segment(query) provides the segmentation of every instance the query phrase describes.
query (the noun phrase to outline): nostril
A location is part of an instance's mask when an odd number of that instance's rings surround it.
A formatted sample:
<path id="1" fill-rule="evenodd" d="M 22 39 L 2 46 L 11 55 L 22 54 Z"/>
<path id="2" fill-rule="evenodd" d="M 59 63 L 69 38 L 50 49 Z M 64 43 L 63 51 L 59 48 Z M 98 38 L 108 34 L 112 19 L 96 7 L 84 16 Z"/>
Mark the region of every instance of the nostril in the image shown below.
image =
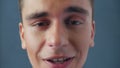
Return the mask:
<path id="1" fill-rule="evenodd" d="M 51 47 L 53 47 L 53 45 L 48 45 Z"/>

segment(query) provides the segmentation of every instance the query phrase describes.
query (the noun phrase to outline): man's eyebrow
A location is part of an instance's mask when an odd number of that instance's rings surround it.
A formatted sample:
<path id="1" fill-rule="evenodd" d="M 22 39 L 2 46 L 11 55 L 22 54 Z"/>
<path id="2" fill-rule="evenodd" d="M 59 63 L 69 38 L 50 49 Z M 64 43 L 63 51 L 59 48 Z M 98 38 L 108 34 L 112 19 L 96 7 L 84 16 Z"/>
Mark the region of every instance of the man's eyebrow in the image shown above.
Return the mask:
<path id="1" fill-rule="evenodd" d="M 27 20 L 38 19 L 39 18 L 48 16 L 48 13 L 46 12 L 35 12 L 37 13 L 33 13 L 27 16 L 26 18 Z"/>
<path id="2" fill-rule="evenodd" d="M 88 11 L 80 7 L 75 6 L 71 6 L 72 7 L 68 7 L 66 10 L 65 8 L 65 12 L 72 13 L 79 13 L 87 15 L 90 13 Z"/>

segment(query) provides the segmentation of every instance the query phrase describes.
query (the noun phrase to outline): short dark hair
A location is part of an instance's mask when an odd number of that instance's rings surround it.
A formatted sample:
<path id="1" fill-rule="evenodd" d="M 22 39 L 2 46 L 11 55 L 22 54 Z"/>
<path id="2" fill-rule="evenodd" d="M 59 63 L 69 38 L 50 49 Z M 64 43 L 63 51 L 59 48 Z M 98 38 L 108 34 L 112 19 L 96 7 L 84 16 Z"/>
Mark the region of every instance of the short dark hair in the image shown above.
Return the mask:
<path id="1" fill-rule="evenodd" d="M 20 12 L 21 12 L 23 5 L 23 0 L 19 0 L 19 6 Z"/>

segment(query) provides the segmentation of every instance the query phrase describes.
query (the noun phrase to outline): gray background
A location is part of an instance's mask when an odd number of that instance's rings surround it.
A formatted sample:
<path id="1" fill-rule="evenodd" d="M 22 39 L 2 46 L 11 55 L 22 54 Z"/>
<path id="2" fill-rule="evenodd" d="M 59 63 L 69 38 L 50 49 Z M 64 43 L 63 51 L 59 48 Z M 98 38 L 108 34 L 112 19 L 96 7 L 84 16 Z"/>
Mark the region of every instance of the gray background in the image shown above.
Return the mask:
<path id="1" fill-rule="evenodd" d="M 85 68 L 120 68 L 120 0 L 95 0 L 95 12 L 96 28 L 95 45 L 95 47 L 90 49 L 90 50 L 87 61 L 85 65 Z M 19 37 L 18 26 L 18 22 L 20 21 L 18 8 L 18 4 L 17 0 L 0 0 L 0 68 L 31 68 L 31 66 L 28 60 L 26 52 L 23 50 L 22 50 Z"/>

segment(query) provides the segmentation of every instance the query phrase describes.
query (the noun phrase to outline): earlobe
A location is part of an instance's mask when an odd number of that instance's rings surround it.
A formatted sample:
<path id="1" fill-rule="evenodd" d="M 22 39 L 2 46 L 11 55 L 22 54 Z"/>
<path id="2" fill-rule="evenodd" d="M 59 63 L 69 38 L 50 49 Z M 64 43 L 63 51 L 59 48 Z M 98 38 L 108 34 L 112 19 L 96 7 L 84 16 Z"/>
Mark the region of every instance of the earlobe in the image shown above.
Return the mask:
<path id="1" fill-rule="evenodd" d="M 91 38 L 90 47 L 94 47 L 94 43 L 95 31 L 95 21 L 93 21 L 91 27 L 92 25 L 91 32 Z"/>
<path id="2" fill-rule="evenodd" d="M 22 49 L 26 49 L 26 47 L 24 37 L 24 28 L 22 23 L 19 23 L 19 32 L 21 41 L 22 47 Z"/>
<path id="3" fill-rule="evenodd" d="M 90 47 L 94 47 L 94 40 L 93 40 L 90 45 Z"/>

